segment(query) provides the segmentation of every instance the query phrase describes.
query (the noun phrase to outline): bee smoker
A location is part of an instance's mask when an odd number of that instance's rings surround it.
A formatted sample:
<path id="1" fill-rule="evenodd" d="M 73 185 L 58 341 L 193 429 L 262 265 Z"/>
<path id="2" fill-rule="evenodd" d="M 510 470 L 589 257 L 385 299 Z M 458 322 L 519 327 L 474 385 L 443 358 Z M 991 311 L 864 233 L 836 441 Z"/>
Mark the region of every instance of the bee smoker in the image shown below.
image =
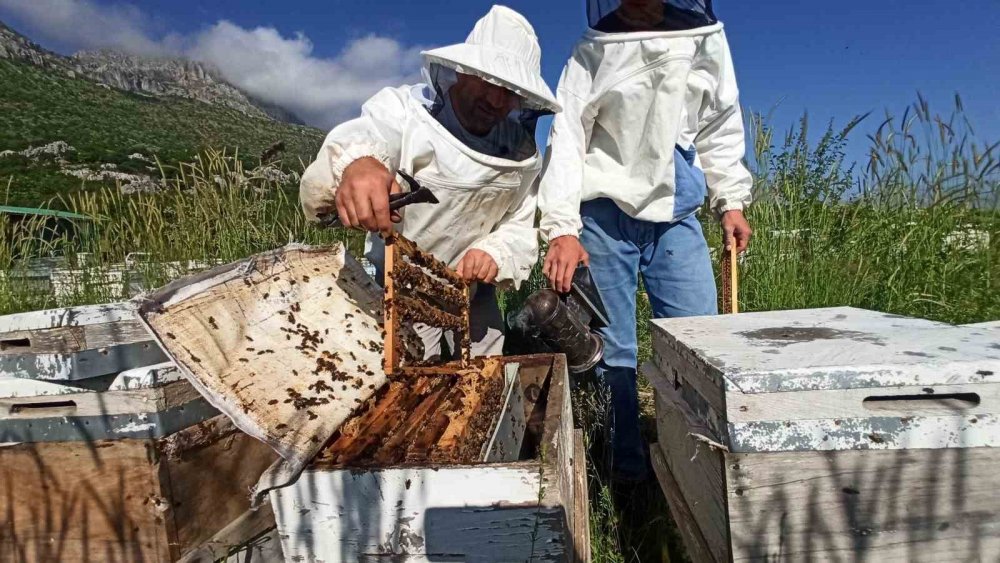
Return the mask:
<path id="1" fill-rule="evenodd" d="M 508 316 L 508 324 L 518 335 L 530 352 L 556 352 L 566 354 L 569 372 L 582 373 L 593 368 L 603 356 L 604 341 L 594 330 L 608 326 L 609 320 L 598 290 L 594 284 L 588 268 L 582 266 L 576 269 L 569 294 L 560 295 L 550 289 L 542 289 L 531 294 L 521 308 Z"/>

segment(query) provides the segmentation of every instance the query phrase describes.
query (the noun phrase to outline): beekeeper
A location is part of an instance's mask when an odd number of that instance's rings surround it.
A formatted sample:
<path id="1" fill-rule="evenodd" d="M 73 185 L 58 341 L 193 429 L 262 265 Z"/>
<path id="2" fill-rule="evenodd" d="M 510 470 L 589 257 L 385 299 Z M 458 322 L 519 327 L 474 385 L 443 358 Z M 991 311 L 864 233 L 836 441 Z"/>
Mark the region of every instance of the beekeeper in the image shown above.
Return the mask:
<path id="1" fill-rule="evenodd" d="M 473 355 L 499 355 L 503 348 L 503 324 L 495 293 L 495 284 L 505 283 L 517 286 L 528 277 L 537 258 L 538 247 L 535 220 L 537 198 L 535 181 L 542 164 L 534 137 L 538 117 L 558 111 L 560 106 L 540 75 L 540 47 L 533 28 L 524 17 L 507 7 L 495 6 L 475 26 L 465 42 L 423 52 L 423 84 L 383 89 L 363 105 L 361 117 L 338 125 L 329 133 L 316 159 L 303 174 L 299 195 L 307 218 L 315 221 L 319 215 L 335 212 L 345 226 L 367 229 L 366 254 L 381 274 L 385 246 L 376 234 L 397 231 L 457 270 L 466 280 L 478 282 L 470 309 Z M 388 196 L 402 190 L 395 172 L 405 171 L 440 200 L 438 205 L 414 205 L 392 215 L 388 208 Z M 427 358 L 441 354 L 440 331 L 420 331 Z"/>
<path id="2" fill-rule="evenodd" d="M 611 325 L 603 331 L 606 347 L 598 371 L 610 389 L 613 409 L 614 470 L 622 477 L 644 479 L 647 465 L 640 432 L 636 379 L 637 367 L 636 306 L 637 278 L 641 274 L 655 318 L 715 314 L 717 296 L 709 250 L 696 213 L 707 198 L 710 211 L 721 221 L 726 246 L 735 244 L 742 253 L 752 233 L 743 213 L 751 200 L 751 175 L 741 161 L 744 155 L 744 130 L 734 69 L 723 25 L 717 19 L 710 0 L 588 0 L 589 28 L 577 45 L 564 70 L 557 92 L 564 111 L 555 117 L 550 136 L 550 151 L 539 189 L 540 231 L 550 245 L 542 270 L 556 288 L 566 291 L 576 265 L 588 262 L 610 316 Z"/>

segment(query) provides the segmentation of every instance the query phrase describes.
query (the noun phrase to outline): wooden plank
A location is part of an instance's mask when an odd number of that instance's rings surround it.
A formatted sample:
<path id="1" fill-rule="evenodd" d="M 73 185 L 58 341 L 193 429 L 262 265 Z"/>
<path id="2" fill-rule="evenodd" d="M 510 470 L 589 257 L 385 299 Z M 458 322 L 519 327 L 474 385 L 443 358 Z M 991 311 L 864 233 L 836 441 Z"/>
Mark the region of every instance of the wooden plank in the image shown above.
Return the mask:
<path id="1" fill-rule="evenodd" d="M 717 440 L 706 427 L 698 425 L 677 393 L 657 388 L 656 393 L 656 420 L 658 440 L 666 463 L 716 561 L 728 560 L 729 539 L 722 453 L 713 450 L 689 434 L 698 434 L 713 440 Z"/>
<path id="2" fill-rule="evenodd" d="M 589 563 L 591 559 L 590 534 L 589 523 L 590 513 L 585 441 L 582 430 L 574 430 L 574 457 L 573 462 L 574 478 L 573 523 L 572 527 L 573 533 L 574 560 L 578 563 Z"/>
<path id="3" fill-rule="evenodd" d="M 99 392 L 91 391 L 27 397 L 0 398 L 0 423 L 7 420 L 43 419 L 61 416 L 94 416 L 124 414 L 136 414 L 162 411 L 187 404 L 193 401 L 201 399 L 201 395 L 186 381 L 177 381 L 160 387 L 145 389 Z"/>
<path id="4" fill-rule="evenodd" d="M 661 449 L 658 444 L 650 444 L 651 463 L 660 486 L 667 500 L 673 522 L 677 525 L 681 533 L 688 556 L 696 563 L 717 561 L 705 538 L 702 534 L 678 484 L 667 464 Z"/>
<path id="5" fill-rule="evenodd" d="M 461 327 L 457 336 L 456 334 L 456 342 L 460 352 L 462 364 L 466 366 L 471 365 L 472 358 L 471 347 L 471 290 L 470 286 L 466 284 L 463 288 L 464 303 L 466 304 L 462 311 L 460 318 Z"/>
<path id="6" fill-rule="evenodd" d="M 113 323 L 134 320 L 136 317 L 134 305 L 126 302 L 43 310 L 0 316 L 0 334 L 13 332 L 42 330 L 63 327 L 76 327 L 94 324 Z"/>
<path id="7" fill-rule="evenodd" d="M 887 388 L 866 388 L 827 390 L 817 390 L 756 394 L 730 393 L 728 397 L 728 418 L 731 423 L 757 421 L 797 421 L 801 420 L 866 418 L 880 416 L 910 417 L 916 421 L 924 417 L 988 415 L 1000 411 L 1000 383 L 922 386 L 916 385 Z"/>
<path id="8" fill-rule="evenodd" d="M 21 354 L 66 354 L 89 349 L 97 349 L 135 343 L 146 343 L 155 346 L 151 336 L 137 319 L 132 320 L 76 326 L 59 327 L 44 329 L 7 332 L 0 335 L 0 355 Z"/>
<path id="9" fill-rule="evenodd" d="M 967 449 L 766 453 L 727 455 L 728 498 L 735 560 L 964 561 L 994 560 L 1000 551 L 1000 526 L 996 525 L 1000 507 L 997 468 L 1000 464 L 1000 448 L 971 448 Z"/>
<path id="10" fill-rule="evenodd" d="M 441 406 L 450 388 L 446 380 L 439 378 L 432 386 L 428 395 L 409 416 L 404 426 L 385 442 L 383 446 L 375 456 L 374 461 L 376 465 L 387 466 L 395 461 L 399 448 L 405 448 L 405 444 L 414 443 L 417 434 L 424 425 L 426 421 L 433 417 L 433 413 L 439 412 Z"/>
<path id="11" fill-rule="evenodd" d="M 95 443 L 82 442 L 22 444 L 0 447 L 0 561 L 155 561 L 166 562 L 170 560 L 169 542 L 164 521 L 171 509 L 169 501 L 161 492 L 157 467 L 150 460 L 153 451 L 151 441 L 121 440 Z"/>
<path id="12" fill-rule="evenodd" d="M 385 560 L 493 562 L 503 561 L 562 562 L 568 559 L 563 507 L 537 506 L 543 484 L 538 461 L 507 465 L 390 469 L 364 472 L 344 470 L 322 471 L 306 470 L 294 485 L 273 491 L 271 495 L 285 556 L 290 561 L 374 561 Z"/>
<path id="13" fill-rule="evenodd" d="M 228 554 L 220 563 L 285 563 L 285 558 L 281 548 L 280 535 L 275 527 L 254 538 L 251 542 Z"/>
<path id="14" fill-rule="evenodd" d="M 574 471 L 575 455 L 573 418 L 568 371 L 565 354 L 550 355 L 552 365 L 545 408 L 544 429 L 538 454 L 542 464 L 542 475 L 545 486 L 539 505 L 561 512 L 562 518 L 559 523 L 562 527 L 563 542 L 572 549 L 573 541 L 572 536 L 573 532 L 572 509 L 575 503 L 575 484 L 576 478 Z"/>
<path id="15" fill-rule="evenodd" d="M 390 237 L 385 241 L 384 276 L 384 303 L 383 307 L 384 313 L 384 371 L 386 375 L 391 375 L 397 370 L 400 364 L 402 350 L 400 340 L 400 325 L 396 302 L 395 278 L 394 274 L 396 265 L 399 260 L 399 248 L 396 242 L 396 237 Z"/>
<path id="16" fill-rule="evenodd" d="M 96 348 L 91 348 L 69 353 L 13 353 L 0 355 L 0 377 L 11 377 L 67 381 L 89 379 L 166 361 L 166 357 L 162 350 L 153 343 L 148 341 Z"/>
<path id="17" fill-rule="evenodd" d="M 437 443 L 432 459 L 452 459 L 454 454 L 466 441 L 472 428 L 473 419 L 480 418 L 481 410 L 490 408 L 492 401 L 488 400 L 495 396 L 502 397 L 502 393 L 493 393 L 504 388 L 501 362 L 493 357 L 486 361 L 479 375 L 459 380 L 456 388 L 461 394 L 456 405 L 459 409 L 450 418 L 450 422 Z"/>
<path id="18" fill-rule="evenodd" d="M 727 444 L 733 452 L 801 451 L 864 449 L 891 449 L 981 447 L 1000 447 L 1000 418 L 995 414 L 1000 401 L 1000 383 L 973 384 L 799 391 L 757 394 L 729 393 L 729 428 Z"/>
<path id="19" fill-rule="evenodd" d="M 235 550 L 251 553 L 250 557 L 238 557 L 224 559 L 233 563 L 257 563 L 261 561 L 258 557 L 259 548 L 254 548 L 261 536 L 275 530 L 275 518 L 270 503 L 264 503 L 259 509 L 246 511 L 224 528 L 197 547 L 188 551 L 181 556 L 176 563 L 207 563 L 222 560 Z M 268 553 L 280 552 L 280 539 L 276 536 L 268 539 L 269 546 Z M 280 556 L 272 560 L 277 563 L 284 560 Z M 273 563 L 271 560 L 265 560 L 261 563 Z"/>
<path id="20" fill-rule="evenodd" d="M 725 380 L 713 379 L 713 385 L 746 393 L 756 393 L 905 386 L 918 384 L 926 386 L 1000 382 L 1000 356 L 996 349 L 996 335 L 992 331 L 962 327 L 893 315 L 842 307 L 796 311 L 780 311 L 654 320 L 654 345 L 659 353 L 670 352 L 660 348 L 674 348 L 695 360 L 693 375 L 704 376 L 723 375 Z"/>
<path id="21" fill-rule="evenodd" d="M 278 457 L 266 444 L 239 431 L 228 417 L 219 416 L 211 420 L 184 430 L 162 440 L 159 446 L 162 452 L 161 465 L 166 471 L 164 494 L 172 503 L 171 518 L 176 534 L 170 546 L 173 560 L 212 539 L 217 533 L 250 509 L 250 491 L 261 475 Z M 253 535 L 240 538 L 229 537 L 229 541 L 247 542 Z"/>
<path id="22" fill-rule="evenodd" d="M 717 430 L 724 428 L 723 417 L 726 412 L 725 381 L 722 372 L 707 364 L 681 345 L 675 337 L 659 328 L 658 320 L 653 320 L 651 326 L 653 337 L 653 352 L 651 365 L 655 367 L 658 374 L 651 372 L 647 375 L 651 382 L 658 376 L 662 384 L 671 387 L 681 384 L 689 386 L 694 392 L 704 400 L 711 412 L 698 412 Z"/>
<path id="23" fill-rule="evenodd" d="M 739 267 L 738 255 L 735 243 L 730 246 L 730 248 L 727 252 L 724 248 L 721 252 L 722 292 L 722 305 L 721 309 L 723 314 L 735 314 L 739 313 L 738 295 L 739 273 L 738 265 Z"/>

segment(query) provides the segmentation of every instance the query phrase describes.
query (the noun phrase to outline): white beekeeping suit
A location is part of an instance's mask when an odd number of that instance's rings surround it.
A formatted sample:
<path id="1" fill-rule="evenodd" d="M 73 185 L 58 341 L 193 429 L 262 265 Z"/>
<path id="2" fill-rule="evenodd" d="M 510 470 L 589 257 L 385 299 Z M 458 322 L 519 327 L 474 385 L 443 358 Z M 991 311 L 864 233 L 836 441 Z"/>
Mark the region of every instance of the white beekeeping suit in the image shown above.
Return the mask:
<path id="1" fill-rule="evenodd" d="M 466 42 L 423 52 L 425 84 L 384 89 L 364 104 L 361 117 L 336 126 L 329 134 L 317 158 L 304 173 L 299 193 L 306 216 L 314 220 L 320 212 L 335 211 L 334 196 L 346 167 L 359 158 L 374 157 L 392 172 L 404 171 L 433 192 L 440 201 L 438 205 L 415 205 L 405 209 L 396 230 L 453 267 L 469 249 L 479 249 L 490 255 L 498 266 L 497 281 L 518 285 L 527 278 L 537 259 L 537 233 L 534 225 L 537 199 L 535 181 L 542 165 L 534 137 L 537 117 L 558 111 L 560 106 L 540 75 L 540 48 L 531 26 L 519 13 L 496 5 L 476 25 Z M 459 73 L 478 77 L 518 94 L 519 107 L 484 137 L 465 132 L 453 111 L 448 93 Z M 381 264 L 383 249 L 379 237 L 368 236 L 367 252 L 373 263 Z"/>
<path id="2" fill-rule="evenodd" d="M 548 160 L 540 188 L 541 232 L 547 241 L 566 235 L 578 236 L 582 228 L 580 202 L 609 197 L 631 218 L 658 223 L 678 220 L 683 210 L 675 208 L 675 156 L 671 147 L 693 148 L 706 179 L 711 210 L 717 215 L 730 210 L 742 210 L 750 203 L 752 177 L 741 161 L 745 151 L 744 130 L 735 73 L 726 36 L 712 9 L 711 0 L 590 0 L 588 7 L 590 27 L 578 43 L 562 75 L 557 94 L 565 109 L 553 121 Z"/>

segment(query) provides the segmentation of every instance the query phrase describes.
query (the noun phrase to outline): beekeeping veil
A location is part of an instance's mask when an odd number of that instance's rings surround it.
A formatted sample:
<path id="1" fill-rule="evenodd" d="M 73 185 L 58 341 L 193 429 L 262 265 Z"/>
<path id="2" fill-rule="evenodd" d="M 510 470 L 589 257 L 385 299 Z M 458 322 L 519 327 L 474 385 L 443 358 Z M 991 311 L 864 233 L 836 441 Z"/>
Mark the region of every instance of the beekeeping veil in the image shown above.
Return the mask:
<path id="1" fill-rule="evenodd" d="M 540 70 L 541 50 L 533 28 L 523 16 L 506 7 L 494 6 L 487 15 L 479 20 L 465 42 L 423 52 L 425 81 L 433 90 L 429 110 L 443 125 L 472 150 L 490 156 L 520 161 L 536 155 L 535 130 L 537 120 L 540 116 L 557 112 L 561 109 L 551 90 L 543 80 Z M 479 137 L 456 130 L 456 122 L 449 113 L 452 109 L 448 91 L 458 81 L 458 74 L 472 75 L 513 92 L 518 98 L 517 107 L 487 135 Z"/>
<path id="2" fill-rule="evenodd" d="M 589 25 L 594 30 L 609 33 L 619 33 L 649 31 L 684 31 L 712 25 L 718 22 L 713 10 L 712 0 L 587 0 Z"/>

